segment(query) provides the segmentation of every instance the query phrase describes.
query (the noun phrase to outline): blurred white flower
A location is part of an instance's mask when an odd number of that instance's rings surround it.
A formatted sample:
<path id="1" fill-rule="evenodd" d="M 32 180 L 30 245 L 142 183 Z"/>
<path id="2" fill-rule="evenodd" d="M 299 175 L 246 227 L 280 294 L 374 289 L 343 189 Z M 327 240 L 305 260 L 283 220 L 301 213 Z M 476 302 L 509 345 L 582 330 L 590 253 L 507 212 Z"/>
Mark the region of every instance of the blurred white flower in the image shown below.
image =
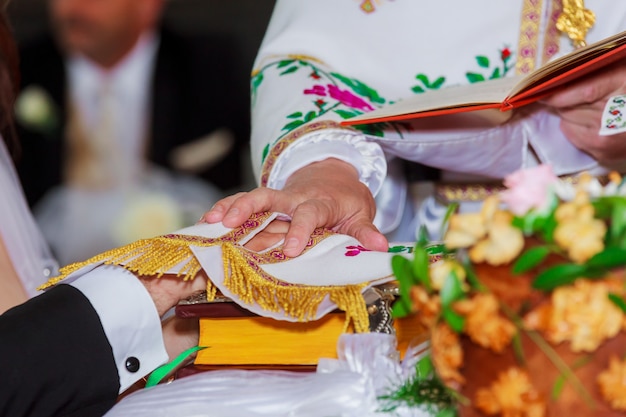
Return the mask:
<path id="1" fill-rule="evenodd" d="M 32 85 L 25 88 L 19 95 L 15 103 L 15 114 L 18 122 L 31 129 L 42 132 L 48 132 L 56 127 L 58 122 L 58 113 L 54 102 L 46 90 L 40 87 Z"/>
<path id="2" fill-rule="evenodd" d="M 121 246 L 143 238 L 149 238 L 169 233 L 184 227 L 184 214 L 179 205 L 174 199 L 164 194 L 158 193 L 143 193 L 132 198 L 127 207 L 114 223 L 111 232 L 114 241 L 117 246 Z"/>

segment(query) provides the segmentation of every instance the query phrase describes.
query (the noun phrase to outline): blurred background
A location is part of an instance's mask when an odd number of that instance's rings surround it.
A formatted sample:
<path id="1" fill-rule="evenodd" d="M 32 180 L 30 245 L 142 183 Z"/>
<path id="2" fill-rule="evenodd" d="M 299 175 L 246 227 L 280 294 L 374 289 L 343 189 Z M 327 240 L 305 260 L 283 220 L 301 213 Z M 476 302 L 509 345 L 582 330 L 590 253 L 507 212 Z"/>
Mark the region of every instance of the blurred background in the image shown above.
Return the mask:
<path id="1" fill-rule="evenodd" d="M 123 68 L 133 66 L 124 62 L 107 67 L 72 61 L 60 46 L 51 23 L 51 5 L 65 9 L 67 19 L 79 19 L 73 30 L 86 33 L 93 29 L 81 25 L 98 25 L 99 17 L 93 11 L 114 3 L 133 7 L 135 1 L 149 3 L 153 0 L 104 0 L 99 6 L 95 0 L 14 0 L 9 3 L 8 14 L 20 50 L 22 83 L 16 106 L 16 116 L 22 151 L 16 164 L 28 201 L 45 236 L 61 264 L 82 260 L 108 249 L 191 225 L 220 197 L 254 187 L 249 152 L 249 77 L 255 56 L 270 18 L 274 0 L 165 0 L 160 19 L 155 68 L 149 70 L 148 100 L 138 113 L 128 112 L 128 97 L 117 98 L 117 132 L 104 139 L 96 137 L 104 130 L 93 120 L 103 104 L 89 103 L 80 82 L 102 75 L 102 80 L 118 77 Z M 118 132 L 128 124 L 139 130 L 128 148 L 128 132 Z M 141 48 L 135 47 L 126 56 L 132 56 Z M 142 84 L 140 79 L 126 85 Z"/>

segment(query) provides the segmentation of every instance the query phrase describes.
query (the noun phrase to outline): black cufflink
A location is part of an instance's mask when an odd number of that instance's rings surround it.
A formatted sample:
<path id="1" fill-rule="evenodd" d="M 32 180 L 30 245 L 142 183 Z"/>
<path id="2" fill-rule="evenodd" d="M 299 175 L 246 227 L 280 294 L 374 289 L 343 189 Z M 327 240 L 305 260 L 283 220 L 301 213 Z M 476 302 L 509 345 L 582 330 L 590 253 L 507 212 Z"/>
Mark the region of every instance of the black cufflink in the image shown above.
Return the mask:
<path id="1" fill-rule="evenodd" d="M 140 361 L 135 357 L 130 357 L 126 359 L 126 361 L 125 366 L 128 371 L 134 373 L 138 371 L 140 367 Z"/>

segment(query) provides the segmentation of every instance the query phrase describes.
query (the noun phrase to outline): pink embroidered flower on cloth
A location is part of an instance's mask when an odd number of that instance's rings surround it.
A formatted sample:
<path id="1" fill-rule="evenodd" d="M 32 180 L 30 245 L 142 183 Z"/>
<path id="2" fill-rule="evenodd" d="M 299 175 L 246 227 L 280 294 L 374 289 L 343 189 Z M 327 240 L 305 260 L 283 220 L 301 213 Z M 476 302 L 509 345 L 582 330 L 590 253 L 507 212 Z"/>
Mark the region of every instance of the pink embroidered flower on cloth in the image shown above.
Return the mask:
<path id="1" fill-rule="evenodd" d="M 342 90 L 338 87 L 332 84 L 328 84 L 327 86 L 319 85 L 315 85 L 310 89 L 306 89 L 302 92 L 305 94 L 323 96 L 329 96 L 332 98 L 337 100 L 348 107 L 365 111 L 370 111 L 374 110 L 374 107 L 361 98 L 346 90 Z"/>
<path id="2" fill-rule="evenodd" d="M 350 246 L 346 246 L 346 251 L 345 256 L 349 256 L 351 257 L 356 256 L 362 252 L 364 252 L 371 251 L 361 245 L 356 246 L 352 245 L 348 245 Z"/>
<path id="3" fill-rule="evenodd" d="M 508 188 L 501 193 L 501 200 L 508 205 L 510 211 L 517 215 L 523 215 L 532 209 L 540 209 L 545 208 L 549 200 L 549 189 L 558 182 L 558 177 L 554 173 L 551 166 L 547 165 L 540 165 L 536 167 L 517 171 L 511 174 L 504 179 L 504 185 Z"/>

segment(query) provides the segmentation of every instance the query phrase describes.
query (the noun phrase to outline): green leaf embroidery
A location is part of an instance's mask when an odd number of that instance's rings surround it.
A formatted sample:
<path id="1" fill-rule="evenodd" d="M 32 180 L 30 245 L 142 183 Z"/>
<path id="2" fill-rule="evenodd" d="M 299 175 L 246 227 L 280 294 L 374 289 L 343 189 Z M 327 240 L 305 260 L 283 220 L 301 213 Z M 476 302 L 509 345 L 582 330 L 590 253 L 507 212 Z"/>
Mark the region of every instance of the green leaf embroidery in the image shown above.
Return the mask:
<path id="1" fill-rule="evenodd" d="M 385 99 L 380 96 L 377 91 L 373 89 L 364 83 L 360 81 L 355 79 L 351 79 L 342 75 L 338 73 L 331 73 L 332 76 L 338 79 L 344 83 L 349 87 L 357 94 L 364 97 L 368 98 L 371 102 L 381 104 L 385 104 Z"/>
<path id="2" fill-rule="evenodd" d="M 288 131 L 292 130 L 301 125 L 305 123 L 304 122 L 303 120 L 295 120 L 285 125 L 282 129 L 282 130 L 286 130 Z"/>
<path id="3" fill-rule="evenodd" d="M 270 146 L 269 142 L 264 148 L 262 154 L 262 162 L 265 161 L 266 158 L 269 152 Z"/>
<path id="4" fill-rule="evenodd" d="M 304 119 L 305 122 L 308 122 L 312 120 L 316 117 L 317 113 L 315 111 L 311 111 L 309 112 L 308 112 Z"/>
<path id="5" fill-rule="evenodd" d="M 291 114 L 285 117 L 289 118 L 293 118 L 291 119 L 300 118 L 302 116 L 302 112 L 295 112 Z"/>
<path id="6" fill-rule="evenodd" d="M 334 110 L 334 112 L 344 119 L 348 119 L 357 115 L 361 113 L 355 111 L 351 111 L 339 109 L 336 110 Z"/>
<path id="7" fill-rule="evenodd" d="M 445 81 L 445 77 L 439 77 L 431 84 L 430 88 L 433 89 L 438 89 L 442 86 Z"/>
<path id="8" fill-rule="evenodd" d="M 476 56 L 476 60 L 479 66 L 483 68 L 489 68 L 490 65 L 490 61 L 488 57 L 484 56 Z"/>
<path id="9" fill-rule="evenodd" d="M 498 67 L 496 67 L 493 71 L 490 77 L 488 78 L 492 79 L 496 79 L 501 77 L 500 68 Z"/>
<path id="10" fill-rule="evenodd" d="M 279 74 L 280 76 L 295 72 L 296 71 L 300 68 L 296 66 L 293 66 L 288 68 Z"/>
<path id="11" fill-rule="evenodd" d="M 512 270 L 514 275 L 520 274 L 525 272 L 535 267 L 541 263 L 547 256 L 550 252 L 550 249 L 546 246 L 538 246 L 528 250 L 519 257 L 513 266 Z"/>
<path id="12" fill-rule="evenodd" d="M 279 68 L 279 69 L 287 66 L 296 61 L 292 59 L 289 60 L 283 60 L 278 63 L 277 68 Z"/>
<path id="13" fill-rule="evenodd" d="M 475 73 L 471 73 L 469 72 L 465 74 L 469 82 L 472 83 L 480 82 L 485 80 L 484 76 L 481 74 Z"/>
<path id="14" fill-rule="evenodd" d="M 415 93 L 424 93 L 426 91 L 423 87 L 419 86 L 415 86 L 410 89 Z"/>

